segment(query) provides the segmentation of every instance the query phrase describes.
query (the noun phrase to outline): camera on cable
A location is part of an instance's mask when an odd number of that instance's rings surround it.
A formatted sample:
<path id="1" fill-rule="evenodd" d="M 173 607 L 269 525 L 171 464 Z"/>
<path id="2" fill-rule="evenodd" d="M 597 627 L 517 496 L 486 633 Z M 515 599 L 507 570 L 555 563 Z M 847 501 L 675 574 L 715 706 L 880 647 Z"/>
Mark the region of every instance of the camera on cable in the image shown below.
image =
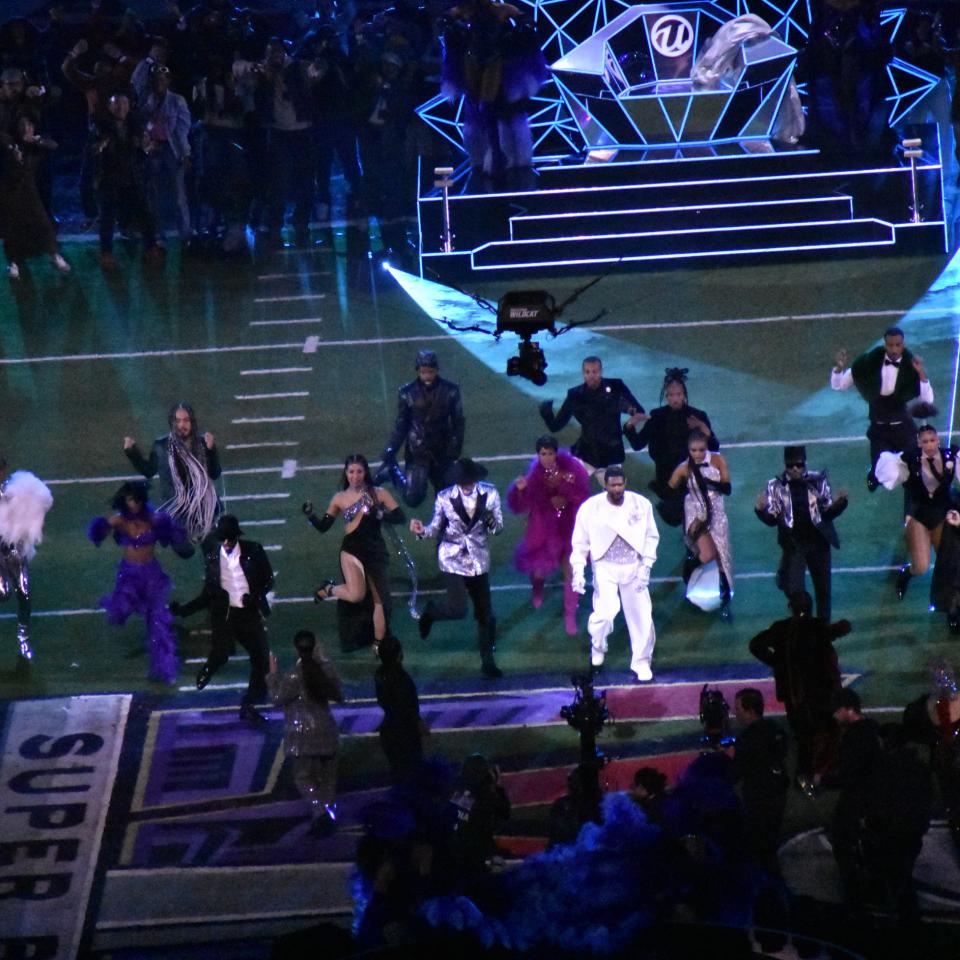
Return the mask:
<path id="1" fill-rule="evenodd" d="M 538 386 L 544 385 L 548 379 L 546 374 L 547 360 L 538 342 L 532 340 L 533 335 L 541 331 L 546 331 L 556 337 L 555 322 L 558 312 L 554 298 L 548 292 L 542 291 L 517 291 L 506 294 L 498 303 L 496 331 L 498 335 L 508 332 L 516 333 L 520 338 L 518 356 L 509 358 L 507 364 L 507 375 L 524 377 Z"/>
<path id="2" fill-rule="evenodd" d="M 545 355 L 538 342 L 533 340 L 533 336 L 542 331 L 556 337 L 576 327 L 594 323 L 606 314 L 606 310 L 602 310 L 588 320 L 557 325 L 557 320 L 566 308 L 604 277 L 599 276 L 582 285 L 558 305 L 553 296 L 543 290 L 510 292 L 503 296 L 496 306 L 476 294 L 467 293 L 454 286 L 455 290 L 468 296 L 480 307 L 496 315 L 496 326 L 492 330 L 488 322 L 480 321 L 465 325 L 453 322 L 445 317 L 439 319 L 441 323 L 458 332 L 476 331 L 493 336 L 498 341 L 506 333 L 513 333 L 521 337 L 517 356 L 508 359 L 506 375 L 525 378 L 538 386 L 543 386 L 547 381 L 546 369 L 548 365 Z"/>

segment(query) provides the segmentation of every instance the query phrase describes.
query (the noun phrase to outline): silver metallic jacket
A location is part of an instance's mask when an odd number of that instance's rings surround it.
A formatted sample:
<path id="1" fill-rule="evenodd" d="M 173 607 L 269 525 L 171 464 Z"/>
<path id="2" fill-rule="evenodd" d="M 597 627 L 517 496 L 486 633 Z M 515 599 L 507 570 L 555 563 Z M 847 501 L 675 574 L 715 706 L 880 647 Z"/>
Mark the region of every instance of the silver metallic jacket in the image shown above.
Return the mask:
<path id="1" fill-rule="evenodd" d="M 825 471 L 806 471 L 801 479 L 806 484 L 811 524 L 835 547 L 839 545 L 832 523 L 833 516 L 841 512 L 838 508 L 844 501 L 838 501 L 836 508 Z M 784 473 L 768 481 L 765 493 L 765 507 L 760 518 L 766 522 L 790 529 L 794 527 L 793 504 L 789 484 Z"/>
<path id="2" fill-rule="evenodd" d="M 473 518 L 469 517 L 462 502 L 459 487 L 455 485 L 442 490 L 437 494 L 434 515 L 429 525 L 425 526 L 420 538 L 439 538 L 438 563 L 442 572 L 466 576 L 476 576 L 489 571 L 490 557 L 487 541 L 488 536 L 498 534 L 504 529 L 500 496 L 495 486 L 485 481 L 476 484 L 477 503 Z"/>

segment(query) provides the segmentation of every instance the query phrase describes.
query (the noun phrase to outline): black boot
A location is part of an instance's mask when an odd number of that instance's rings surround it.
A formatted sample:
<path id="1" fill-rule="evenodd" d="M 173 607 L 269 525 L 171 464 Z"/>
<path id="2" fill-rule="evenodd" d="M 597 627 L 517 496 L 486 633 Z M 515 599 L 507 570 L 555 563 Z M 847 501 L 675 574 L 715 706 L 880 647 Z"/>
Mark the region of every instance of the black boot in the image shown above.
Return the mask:
<path id="1" fill-rule="evenodd" d="M 487 623 L 479 625 L 479 645 L 481 656 L 481 671 L 484 676 L 490 679 L 498 679 L 503 676 L 494 659 L 496 620 L 491 617 Z"/>
<path id="2" fill-rule="evenodd" d="M 695 555 L 688 551 L 684 560 L 682 570 L 682 579 L 684 583 L 688 583 L 693 571 L 700 566 L 700 562 Z"/>
<path id="3" fill-rule="evenodd" d="M 903 599 L 908 589 L 912 575 L 910 564 L 908 561 L 900 570 L 897 576 L 896 583 L 896 591 L 899 599 Z"/>
<path id="4" fill-rule="evenodd" d="M 418 621 L 418 630 L 421 639 L 427 639 L 431 631 L 434 620 L 432 610 L 432 603 L 428 602 Z"/>
<path id="5" fill-rule="evenodd" d="M 720 615 L 723 620 L 729 623 L 733 621 L 733 617 L 730 605 L 732 596 L 732 592 L 726 574 L 721 571 L 719 576 L 721 599 Z"/>
<path id="6" fill-rule="evenodd" d="M 880 484 L 872 468 L 867 475 L 866 482 L 868 492 L 872 493 L 876 491 Z"/>

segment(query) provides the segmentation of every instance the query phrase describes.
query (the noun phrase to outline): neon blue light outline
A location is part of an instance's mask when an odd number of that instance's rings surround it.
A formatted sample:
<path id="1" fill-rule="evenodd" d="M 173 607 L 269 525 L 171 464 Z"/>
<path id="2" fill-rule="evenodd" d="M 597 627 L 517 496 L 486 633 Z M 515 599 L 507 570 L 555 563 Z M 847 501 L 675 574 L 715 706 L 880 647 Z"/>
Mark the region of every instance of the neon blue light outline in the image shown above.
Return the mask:
<path id="1" fill-rule="evenodd" d="M 666 213 L 690 210 L 733 209 L 745 207 L 773 206 L 822 202 L 838 202 L 847 204 L 852 218 L 853 210 L 853 198 L 847 195 L 824 195 L 826 196 L 795 198 L 752 202 L 748 201 L 713 204 L 700 204 L 666 207 L 646 207 L 617 210 L 599 210 L 550 214 L 521 214 L 510 217 L 510 224 L 517 222 L 538 221 L 584 217 L 592 217 L 652 213 Z"/>
<path id="2" fill-rule="evenodd" d="M 893 126 L 936 87 L 941 79 L 937 77 L 894 56 L 885 69 L 895 93 L 889 96 L 885 97 L 885 101 L 896 100 L 887 123 Z M 926 87 L 921 86 L 907 93 L 900 93 L 900 88 L 894 76 L 894 68 L 923 81 Z M 902 112 L 897 113 L 903 100 L 909 97 L 914 98 Z"/>
<path id="3" fill-rule="evenodd" d="M 823 250 L 891 246 L 896 242 L 892 239 L 880 241 L 864 241 L 856 243 L 800 245 L 796 246 L 771 248 L 752 248 L 724 251 L 698 251 L 682 254 L 657 254 L 637 256 L 615 256 L 592 259 L 514 263 L 485 266 L 478 266 L 472 262 L 471 269 L 475 271 L 530 269 L 540 267 L 572 266 L 598 263 L 637 262 L 657 260 L 690 259 L 714 256 L 748 256 L 752 255 Z"/>
<path id="4" fill-rule="evenodd" d="M 779 174 L 761 177 L 712 179 L 625 185 L 619 184 L 588 187 L 547 188 L 539 191 L 521 191 L 477 194 L 463 194 L 450 198 L 451 203 L 467 199 L 548 196 L 576 193 L 607 192 L 613 190 L 621 191 L 625 189 L 637 190 L 660 189 L 667 187 L 683 187 L 755 182 L 770 182 L 786 180 L 815 179 L 834 177 L 864 176 L 870 174 L 898 174 L 909 175 L 910 171 L 909 167 L 888 167 L 882 168 L 812 172 L 803 175 L 793 174 Z M 940 164 L 927 164 L 916 167 L 918 171 L 942 169 Z M 441 198 L 438 196 L 425 198 L 423 202 L 439 202 Z M 736 139 L 724 142 L 737 142 Z"/>
<path id="5" fill-rule="evenodd" d="M 784 77 L 782 74 L 774 83 L 770 90 L 763 95 L 760 102 L 741 129 L 746 130 L 764 107 L 776 93 L 776 85 L 784 82 Z M 770 122 L 761 138 L 768 139 L 776 119 L 776 113 L 772 113 Z M 784 84 L 783 89 L 786 89 L 787 84 Z"/>
<path id="6" fill-rule="evenodd" d="M 544 245 L 559 243 L 654 237 L 684 236 L 706 233 L 731 233 L 762 229 L 784 229 L 844 225 L 878 224 L 889 228 L 892 235 L 894 223 L 875 217 L 866 217 L 840 221 L 832 220 L 795 222 L 789 223 L 740 225 L 721 227 L 711 227 L 706 230 L 702 227 L 661 231 L 644 231 L 624 233 L 600 234 L 588 234 L 559 238 L 533 238 L 517 240 L 499 240 L 489 241 L 473 249 L 472 253 L 477 254 L 486 249 L 503 246 Z"/>

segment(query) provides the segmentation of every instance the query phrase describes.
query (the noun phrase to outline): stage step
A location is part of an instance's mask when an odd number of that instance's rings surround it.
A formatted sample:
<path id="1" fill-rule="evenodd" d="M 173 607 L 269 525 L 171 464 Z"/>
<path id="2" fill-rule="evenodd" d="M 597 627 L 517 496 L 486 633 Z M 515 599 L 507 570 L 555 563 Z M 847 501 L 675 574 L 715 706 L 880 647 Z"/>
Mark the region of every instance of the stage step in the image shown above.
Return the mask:
<path id="1" fill-rule="evenodd" d="M 738 258 L 844 255 L 928 254 L 944 252 L 942 173 L 937 125 L 925 124 L 909 128 L 924 143 L 924 155 L 914 178 L 902 158 L 892 156 L 839 158 L 807 150 L 747 154 L 734 144 L 711 157 L 693 150 L 680 158 L 658 151 L 619 155 L 608 162 L 585 162 L 582 156 L 558 163 L 544 162 L 531 171 L 514 173 L 504 188 L 492 190 L 464 164 L 455 172 L 447 206 L 449 235 L 444 234 L 444 199 L 433 189 L 432 170 L 423 169 L 418 207 L 421 275 L 456 282 L 495 271 L 504 277 L 553 269 L 574 273 L 591 265 L 623 263 L 637 270 L 686 261 L 723 263 Z M 921 203 L 923 223 L 911 223 L 913 203 Z M 452 252 L 442 253 L 444 239 L 451 241 Z"/>
<path id="2" fill-rule="evenodd" d="M 623 159 L 618 158 L 610 162 L 548 164 L 537 168 L 539 189 L 547 189 L 664 181 L 676 182 L 736 177 L 766 176 L 780 174 L 802 174 L 822 171 L 825 167 L 822 157 L 817 151 L 797 151 L 721 156 L 633 160 L 625 150 Z"/>
<path id="3" fill-rule="evenodd" d="M 775 200 L 676 206 L 661 206 L 633 209 L 598 210 L 514 216 L 509 219 L 511 240 L 572 238 L 586 235 L 639 233 L 652 230 L 666 231 L 741 226 L 755 226 L 787 222 L 816 222 L 849 220 L 853 218 L 853 202 L 851 197 L 842 195 L 831 197 L 805 197 Z"/>
<path id="4" fill-rule="evenodd" d="M 781 223 L 741 227 L 697 228 L 679 231 L 661 231 L 585 236 L 572 238 L 536 239 L 490 242 L 476 249 L 472 256 L 472 269 L 476 271 L 551 268 L 583 264 L 716 257 L 762 253 L 843 248 L 888 247 L 895 243 L 895 230 L 891 224 L 872 218 L 865 219 Z"/>

